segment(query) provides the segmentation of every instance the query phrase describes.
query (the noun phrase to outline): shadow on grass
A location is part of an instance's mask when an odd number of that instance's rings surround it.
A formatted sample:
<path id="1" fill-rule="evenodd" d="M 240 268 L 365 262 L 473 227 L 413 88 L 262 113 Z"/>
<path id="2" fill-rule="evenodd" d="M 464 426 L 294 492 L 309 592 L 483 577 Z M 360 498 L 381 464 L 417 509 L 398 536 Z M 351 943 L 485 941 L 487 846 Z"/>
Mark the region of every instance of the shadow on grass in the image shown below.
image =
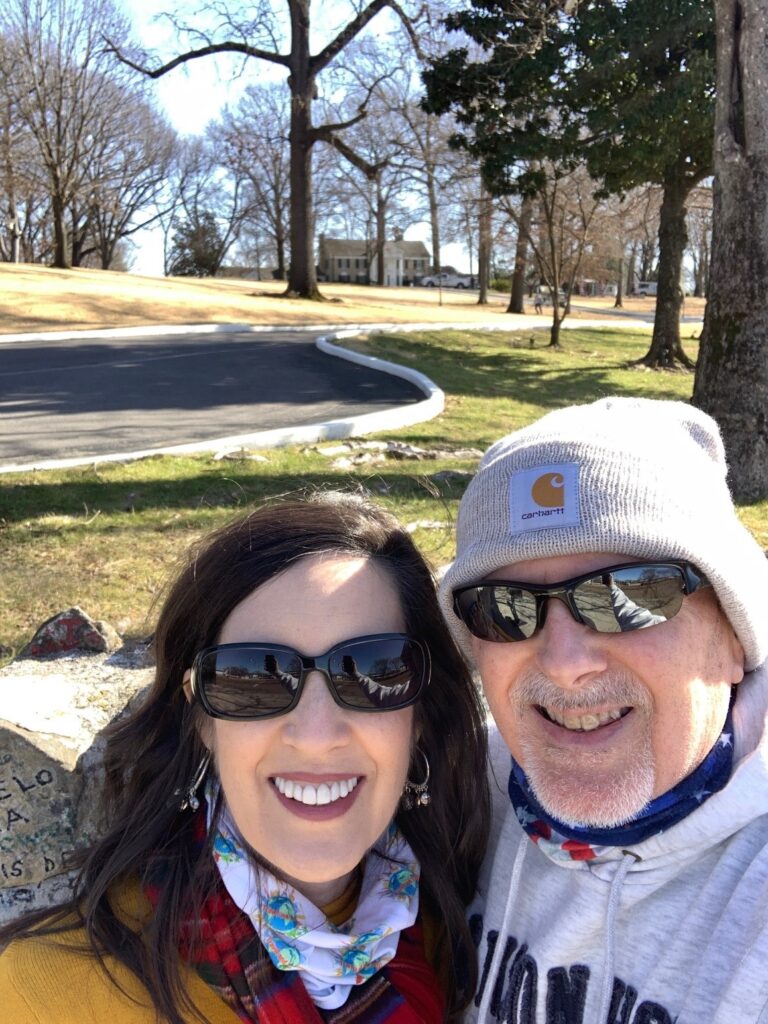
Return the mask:
<path id="1" fill-rule="evenodd" d="M 180 512 L 192 516 L 227 510 L 234 516 L 269 498 L 306 489 L 364 489 L 374 497 L 386 501 L 388 496 L 417 501 L 454 500 L 463 494 L 467 481 L 453 477 L 435 482 L 430 476 L 440 468 L 434 463 L 421 463 L 410 472 L 404 471 L 401 464 L 373 467 L 353 475 L 336 471 L 255 473 L 233 462 L 217 476 L 206 474 L 142 481 L 83 480 L 0 487 L 0 506 L 5 526 L 44 516 L 71 516 L 67 527 L 86 527 L 95 532 L 130 528 L 137 531 L 164 529 L 154 516 L 160 512 Z M 61 528 L 54 522 L 49 528 L 44 519 L 31 527 L 30 537 Z M 169 528 L 178 528 L 177 521 Z"/>
<path id="2" fill-rule="evenodd" d="M 464 333 L 465 342 L 451 340 L 451 335 L 429 332 L 414 336 L 380 335 L 376 343 L 392 354 L 421 369 L 449 394 L 464 397 L 506 397 L 514 401 L 549 408 L 592 401 L 606 395 L 641 395 L 651 398 L 680 398 L 680 380 L 666 374 L 647 374 L 631 369 L 628 364 L 647 349 L 651 338 L 619 338 L 601 331 L 575 330 L 564 335 L 565 352 L 548 350 L 543 335 L 529 330 L 506 334 Z M 584 346 L 594 347 L 600 352 L 584 352 Z M 498 351 L 505 341 L 510 347 L 505 351 Z M 531 336 L 536 343 L 530 348 Z"/>

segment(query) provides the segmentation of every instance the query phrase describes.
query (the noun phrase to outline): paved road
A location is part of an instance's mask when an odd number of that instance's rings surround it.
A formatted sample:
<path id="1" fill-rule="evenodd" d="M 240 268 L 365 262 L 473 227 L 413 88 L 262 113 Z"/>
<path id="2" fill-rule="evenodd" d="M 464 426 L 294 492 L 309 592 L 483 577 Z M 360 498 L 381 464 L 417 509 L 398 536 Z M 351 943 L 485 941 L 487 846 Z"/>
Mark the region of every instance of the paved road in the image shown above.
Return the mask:
<path id="1" fill-rule="evenodd" d="M 324 331 L 290 332 L 167 336 L 151 338 L 87 338 L 65 341 L 16 342 L 0 345 L 0 463 L 18 463 L 55 458 L 84 457 L 179 444 L 285 426 L 308 424 L 423 400 L 423 393 L 407 381 L 319 353 L 312 341 Z"/>

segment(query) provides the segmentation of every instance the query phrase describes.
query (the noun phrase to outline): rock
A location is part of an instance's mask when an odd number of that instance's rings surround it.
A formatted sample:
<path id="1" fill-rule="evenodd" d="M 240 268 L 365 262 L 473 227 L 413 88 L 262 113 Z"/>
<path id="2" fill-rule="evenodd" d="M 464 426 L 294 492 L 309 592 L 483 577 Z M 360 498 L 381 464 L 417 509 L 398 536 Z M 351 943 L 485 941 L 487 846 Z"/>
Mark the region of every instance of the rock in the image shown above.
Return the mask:
<path id="1" fill-rule="evenodd" d="M 388 443 L 387 450 L 387 454 L 391 457 L 396 459 L 411 460 L 433 460 L 437 458 L 437 452 L 402 443 L 393 441 Z"/>
<path id="2" fill-rule="evenodd" d="M 360 441 L 351 439 L 342 443 L 329 446 L 325 446 L 321 447 L 311 446 L 308 450 L 314 451 L 326 457 L 332 457 L 355 451 L 367 450 L 370 451 L 385 451 L 388 446 L 388 442 L 378 441 Z"/>
<path id="3" fill-rule="evenodd" d="M 386 462 L 386 455 L 367 452 L 361 452 L 353 455 L 345 456 L 336 459 L 330 464 L 332 469 L 346 470 L 361 465 L 379 465 Z"/>
<path id="4" fill-rule="evenodd" d="M 103 780 L 104 727 L 137 698 L 152 679 L 153 669 L 132 667 L 146 655 L 139 649 L 128 657 L 120 652 L 113 655 L 71 653 L 49 661 L 13 663 L 0 670 L 0 923 L 10 920 L 27 910 L 57 904 L 69 897 L 71 880 L 67 859 L 73 850 L 94 840 L 103 825 L 98 819 L 98 796 Z"/>
<path id="5" fill-rule="evenodd" d="M 121 641 L 119 635 L 108 623 L 92 620 L 80 607 L 75 607 L 59 612 L 40 626 L 31 641 L 19 653 L 18 658 L 44 658 L 75 650 L 99 653 L 114 651 L 120 646 Z"/>
<path id="6" fill-rule="evenodd" d="M 224 460 L 237 461 L 252 461 L 266 463 L 270 460 L 267 457 L 256 453 L 252 453 L 241 447 L 235 447 L 217 451 L 212 457 L 213 461 L 220 461 Z"/>
<path id="7" fill-rule="evenodd" d="M 327 457 L 348 456 L 353 452 L 364 453 L 383 453 L 389 458 L 403 460 L 446 460 L 450 459 L 479 460 L 483 454 L 482 450 L 471 448 L 462 448 L 456 449 L 438 448 L 426 449 L 398 441 L 363 441 L 349 440 L 336 445 L 319 447 L 313 446 L 307 449 Z M 382 461 L 368 458 L 361 454 L 352 456 L 346 465 L 341 458 L 332 463 L 334 468 L 342 468 L 368 461 Z"/>

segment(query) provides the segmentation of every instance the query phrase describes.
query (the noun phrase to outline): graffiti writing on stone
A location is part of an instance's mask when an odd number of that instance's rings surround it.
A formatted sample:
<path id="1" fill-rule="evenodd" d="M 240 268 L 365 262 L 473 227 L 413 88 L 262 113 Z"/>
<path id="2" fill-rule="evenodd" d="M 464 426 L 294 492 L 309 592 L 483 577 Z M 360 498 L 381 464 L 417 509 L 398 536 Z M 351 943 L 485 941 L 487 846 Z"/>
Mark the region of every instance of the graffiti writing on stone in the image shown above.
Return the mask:
<path id="1" fill-rule="evenodd" d="M 72 774 L 57 767 L 22 765 L 12 755 L 4 754 L 0 759 L 0 890 L 20 889 L 12 895 L 14 900 L 23 899 L 22 887 L 39 883 L 48 878 L 65 873 L 69 868 L 67 861 L 73 849 L 73 823 Z"/>

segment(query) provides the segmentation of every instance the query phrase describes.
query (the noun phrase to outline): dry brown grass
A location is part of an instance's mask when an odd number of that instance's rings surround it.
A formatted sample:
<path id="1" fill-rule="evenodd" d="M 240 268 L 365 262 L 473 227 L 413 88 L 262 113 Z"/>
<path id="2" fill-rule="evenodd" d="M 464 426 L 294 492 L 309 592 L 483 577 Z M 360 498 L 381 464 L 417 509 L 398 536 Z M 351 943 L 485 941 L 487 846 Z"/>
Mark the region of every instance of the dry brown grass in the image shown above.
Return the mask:
<path id="1" fill-rule="evenodd" d="M 501 324 L 506 318 L 507 295 L 492 293 L 488 307 L 478 307 L 476 294 L 453 290 L 439 291 L 432 289 L 323 284 L 321 290 L 328 301 L 318 302 L 283 298 L 284 283 L 224 279 L 158 278 L 96 270 L 62 271 L 30 264 L 0 264 L 0 334 L 68 329 L 87 329 L 165 324 L 228 323 L 291 325 L 314 323 L 434 322 L 455 325 L 484 322 Z M 576 299 L 579 305 L 588 307 L 589 312 L 574 312 L 575 319 L 603 315 L 611 310 L 613 299 Z M 653 298 L 626 299 L 625 310 L 652 311 L 655 302 Z M 686 300 L 687 315 L 703 311 L 703 300 Z M 543 326 L 549 319 L 546 309 L 540 320 Z"/>

